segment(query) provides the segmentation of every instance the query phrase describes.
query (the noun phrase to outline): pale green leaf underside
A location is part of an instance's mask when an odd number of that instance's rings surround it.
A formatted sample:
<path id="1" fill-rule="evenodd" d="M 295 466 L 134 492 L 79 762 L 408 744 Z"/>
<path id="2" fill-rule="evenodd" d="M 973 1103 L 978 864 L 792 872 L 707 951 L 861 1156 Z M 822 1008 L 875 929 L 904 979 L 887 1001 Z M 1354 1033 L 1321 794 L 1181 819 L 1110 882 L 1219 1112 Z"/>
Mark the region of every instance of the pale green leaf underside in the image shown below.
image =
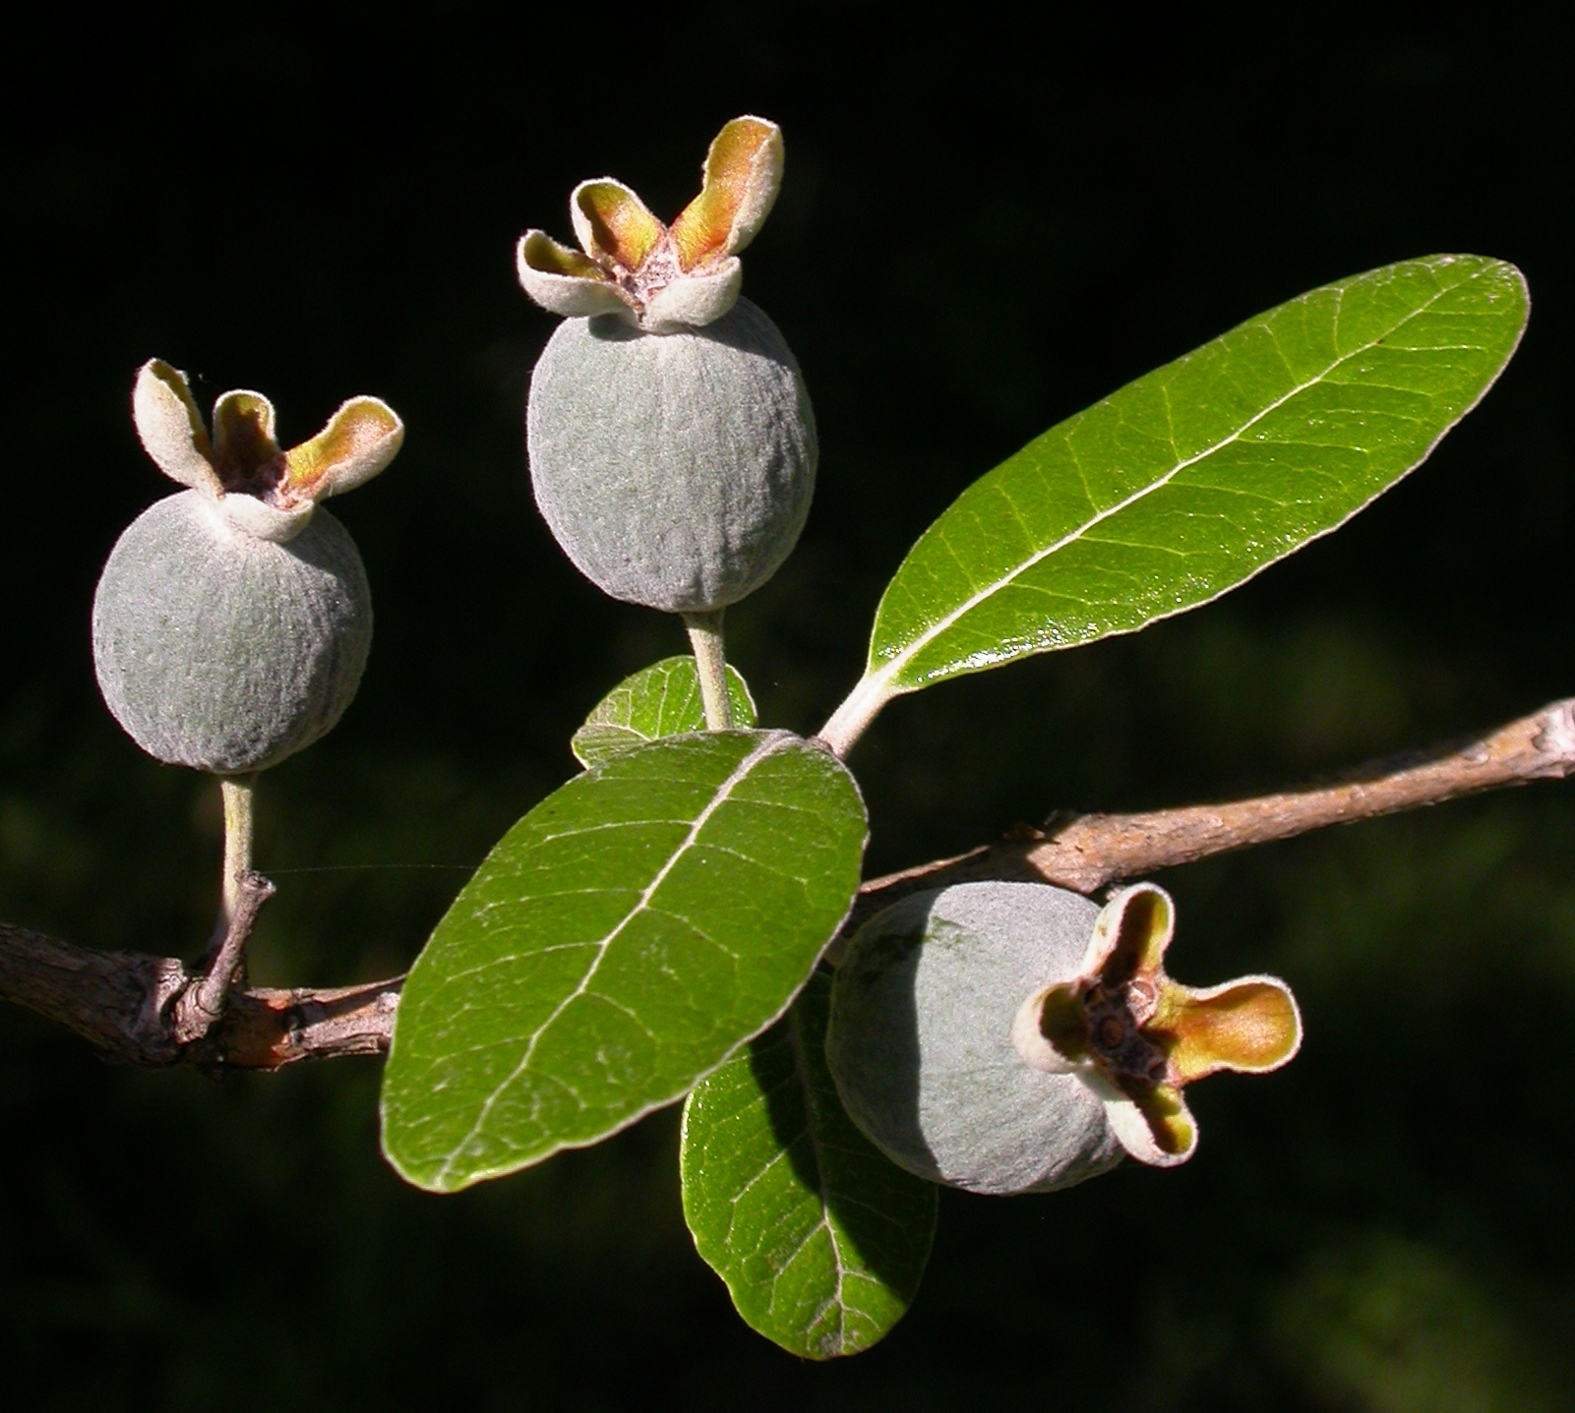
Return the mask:
<path id="1" fill-rule="evenodd" d="M 1259 316 L 1053 428 L 967 490 L 918 541 L 889 585 L 877 612 L 863 692 L 872 702 L 1024 656 L 1121 633 L 1206 602 L 1350 517 L 1416 465 L 1487 390 L 1514 351 L 1529 311 L 1523 276 L 1511 264 L 1475 256 L 1440 256 L 1404 262 L 1325 286 Z"/>
<path id="2" fill-rule="evenodd" d="M 383 1150 L 398 1171 L 417 1186 L 445 1192 L 522 1168 L 563 1148 L 590 1144 L 684 1094 L 740 1044 L 780 1016 L 847 913 L 857 886 L 867 824 L 857 786 L 834 757 L 787 732 L 736 732 L 675 736 L 621 754 L 567 783 L 525 816 L 494 849 L 435 930 L 403 989 L 382 1093 Z"/>
<path id="3" fill-rule="evenodd" d="M 906 1313 L 927 1262 L 936 1220 L 937 1188 L 893 1165 L 859 1132 L 842 1108 L 823 1055 L 830 979 L 817 973 L 784 1019 L 699 1085 L 685 1104 L 681 1158 L 684 1212 L 700 1254 L 726 1282 L 740 1315 L 750 1326 L 792 1353 L 817 1360 L 854 1354 L 876 1343 Z"/>
<path id="4" fill-rule="evenodd" d="M 625 679 L 597 704 L 570 742 L 574 754 L 581 764 L 588 767 L 651 740 L 705 729 L 704 712 L 694 657 L 685 655 L 663 659 Z M 743 677 L 730 664 L 726 667 L 735 727 L 752 728 L 758 719 L 754 702 Z"/>

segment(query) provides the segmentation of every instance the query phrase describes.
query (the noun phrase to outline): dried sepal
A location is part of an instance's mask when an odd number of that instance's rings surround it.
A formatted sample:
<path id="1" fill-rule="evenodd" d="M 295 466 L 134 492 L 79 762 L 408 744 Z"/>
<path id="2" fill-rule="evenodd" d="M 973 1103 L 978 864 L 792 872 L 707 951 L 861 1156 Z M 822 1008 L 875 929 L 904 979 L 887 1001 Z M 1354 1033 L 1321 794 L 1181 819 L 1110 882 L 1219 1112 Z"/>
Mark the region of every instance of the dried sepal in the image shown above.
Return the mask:
<path id="1" fill-rule="evenodd" d="M 313 502 L 307 500 L 288 507 L 280 507 L 245 491 L 222 495 L 218 502 L 218 509 L 230 524 L 255 538 L 281 544 L 287 542 L 303 531 L 311 520 L 315 509 Z"/>
<path id="2" fill-rule="evenodd" d="M 630 274 L 637 272 L 663 239 L 666 229 L 629 187 L 609 177 L 581 183 L 570 196 L 570 214 L 576 235 L 588 257 L 600 265 L 613 265 Z"/>
<path id="3" fill-rule="evenodd" d="M 768 215 L 780 186 L 784 152 L 779 128 L 766 120 L 746 116 L 727 123 L 712 144 L 706 160 L 702 190 L 669 230 L 650 211 L 632 189 L 608 176 L 581 183 L 570 196 L 570 218 L 584 254 L 577 254 L 533 229 L 518 244 L 516 265 L 521 286 L 530 298 L 551 312 L 570 318 L 615 313 L 646 332 L 667 333 L 712 323 L 733 308 L 742 287 L 742 270 L 735 254 L 752 240 Z"/>
<path id="4" fill-rule="evenodd" d="M 1029 997 L 1020 1008 L 1013 1022 L 1012 1037 L 1015 1049 L 1031 1067 L 1047 1073 L 1075 1073 L 1086 1066 L 1091 1057 L 1087 1020 L 1077 987 L 1073 983 L 1048 987 Z"/>
<path id="5" fill-rule="evenodd" d="M 1173 1085 L 1150 1085 L 1125 1087 L 1095 1086 L 1104 1100 L 1106 1116 L 1117 1139 L 1128 1155 L 1149 1166 L 1164 1167 L 1176 1166 L 1190 1158 L 1197 1147 L 1198 1129 L 1180 1087 Z"/>
<path id="6" fill-rule="evenodd" d="M 737 254 L 751 242 L 769 215 L 780 189 L 784 160 L 784 147 L 779 126 L 766 120 L 747 115 L 728 122 L 711 144 L 704 167 L 702 191 L 672 224 L 671 233 L 683 271 L 695 270 L 716 259 Z"/>
<path id="7" fill-rule="evenodd" d="M 1278 1068 L 1293 1058 L 1301 1042 L 1301 1021 L 1294 997 L 1284 982 L 1270 976 L 1251 976 L 1212 988 L 1195 990 L 1172 982 L 1161 991 L 1159 1007 L 1148 1029 L 1165 1045 L 1172 1070 L 1183 1084 L 1223 1070 L 1245 1073 L 1265 1073 Z"/>
<path id="8" fill-rule="evenodd" d="M 270 400 L 261 394 L 247 390 L 233 390 L 220 395 L 215 404 L 212 417 L 212 464 L 227 492 L 255 492 L 265 486 L 276 472 L 280 450 L 275 437 L 275 412 Z"/>
<path id="9" fill-rule="evenodd" d="M 742 265 L 736 258 L 729 258 L 708 273 L 678 279 L 655 292 L 646 303 L 643 325 L 649 332 L 662 333 L 675 332 L 686 327 L 703 327 L 716 321 L 736 304 L 742 288 Z"/>
<path id="10" fill-rule="evenodd" d="M 185 374 L 155 358 L 140 368 L 133 390 L 133 414 L 139 437 L 154 462 L 170 477 L 209 498 L 229 524 L 257 538 L 282 544 L 306 528 L 317 500 L 355 487 L 382 470 L 397 452 L 403 440 L 403 426 L 395 412 L 379 399 L 359 396 L 343 404 L 316 437 L 286 453 L 277 446 L 274 405 L 262 394 L 244 389 L 226 391 L 214 404 L 211 435 L 191 395 Z"/>
<path id="11" fill-rule="evenodd" d="M 217 496 L 222 494 L 222 485 L 212 465 L 212 446 L 204 421 L 191 395 L 186 374 L 161 360 L 152 358 L 140 368 L 133 388 L 133 418 L 137 434 L 146 452 L 163 473 L 179 484 Z"/>
<path id="12" fill-rule="evenodd" d="M 1301 1042 L 1301 1019 L 1289 987 L 1274 977 L 1251 976 L 1208 989 L 1191 989 L 1169 979 L 1162 962 L 1174 932 L 1174 906 L 1165 891 L 1145 882 L 1120 891 L 1101 909 L 1076 978 L 1046 987 L 1030 996 L 1013 1020 L 1013 1044 L 1027 1063 L 1046 1072 L 1079 1074 L 1103 1099 L 1113 1130 L 1128 1153 L 1145 1163 L 1168 1167 L 1186 1160 L 1197 1146 L 1197 1129 L 1181 1091 L 1187 1083 L 1224 1069 L 1263 1074 L 1292 1059 Z"/>
<path id="13" fill-rule="evenodd" d="M 1154 884 L 1140 883 L 1117 892 L 1101 911 L 1084 958 L 1083 971 L 1087 976 L 1098 972 L 1108 986 L 1124 984 L 1136 976 L 1157 974 L 1162 970 L 1163 958 L 1174 936 L 1174 907 L 1168 893 Z"/>
<path id="14" fill-rule="evenodd" d="M 402 421 L 386 403 L 374 397 L 362 396 L 348 400 L 336 411 L 320 433 L 284 454 L 286 495 L 315 501 L 353 489 L 381 472 L 399 451 L 405 434 Z"/>
<path id="15" fill-rule="evenodd" d="M 521 237 L 516 252 L 517 273 L 522 288 L 535 303 L 552 313 L 565 317 L 587 317 L 615 313 L 634 318 L 633 306 L 612 281 L 611 276 L 587 256 L 563 246 L 538 230 L 531 230 Z"/>

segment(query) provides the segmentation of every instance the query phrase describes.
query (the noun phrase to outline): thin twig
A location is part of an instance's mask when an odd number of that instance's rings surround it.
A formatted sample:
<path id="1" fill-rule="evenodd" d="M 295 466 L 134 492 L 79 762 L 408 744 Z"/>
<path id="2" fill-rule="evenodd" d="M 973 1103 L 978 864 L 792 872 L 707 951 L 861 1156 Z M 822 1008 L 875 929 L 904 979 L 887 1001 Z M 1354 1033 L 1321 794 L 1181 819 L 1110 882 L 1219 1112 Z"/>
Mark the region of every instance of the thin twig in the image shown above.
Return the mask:
<path id="1" fill-rule="evenodd" d="M 177 999 L 172 1013 L 172 1037 L 178 1045 L 186 1045 L 203 1038 L 223 1014 L 228 996 L 244 973 L 245 949 L 260 908 L 275 892 L 274 885 L 261 875 L 248 870 L 235 879 L 233 900 L 227 896 L 225 909 L 228 919 L 225 934 L 209 960 L 203 974 L 185 989 Z M 232 891 L 228 877 L 225 882 L 227 895 Z"/>
<path id="2" fill-rule="evenodd" d="M 1218 854 L 1285 839 L 1332 825 L 1423 807 L 1472 793 L 1575 774 L 1575 699 L 1565 699 L 1485 735 L 1369 763 L 1327 784 L 1233 802 L 1129 814 L 1070 814 L 1051 821 L 1044 830 L 1027 831 L 954 858 L 939 860 L 865 882 L 844 933 L 907 893 L 970 880 L 992 878 L 1047 882 L 1089 894 L 1110 884 Z"/>
<path id="3" fill-rule="evenodd" d="M 1474 739 L 1368 764 L 1335 782 L 1231 803 L 1130 814 L 1067 815 L 1043 830 L 1029 830 L 955 857 L 865 882 L 843 934 L 906 893 L 974 879 L 1042 880 L 1089 894 L 1122 879 L 1347 822 L 1430 805 L 1471 793 L 1575 774 L 1575 699 L 1568 699 Z M 192 1064 L 205 1069 L 240 1068 L 272 1070 L 301 1059 L 386 1053 L 403 977 L 335 990 L 231 989 L 211 1026 L 198 1039 L 181 1040 L 176 1022 L 188 991 L 224 974 L 221 952 L 198 974 L 171 958 L 93 951 L 0 922 L 0 996 L 71 1028 L 111 1059 L 141 1065 Z"/>
<path id="4" fill-rule="evenodd" d="M 232 993 L 225 1019 L 202 1043 L 195 1061 L 206 1068 L 239 1068 L 271 1071 L 300 1060 L 387 1054 L 404 976 L 400 976 L 350 987 L 321 989 L 253 989 Z"/>
<path id="5" fill-rule="evenodd" d="M 176 1038 L 176 1014 L 181 998 L 204 978 L 173 958 L 89 949 L 0 922 L 0 996 L 63 1025 L 89 1041 L 108 1061 L 160 1068 L 185 1064 L 206 1070 L 235 1069 L 273 1070 L 300 1060 L 387 1053 L 403 976 L 344 988 L 242 989 L 229 992 L 222 1016 L 198 1039 L 183 1043 Z"/>

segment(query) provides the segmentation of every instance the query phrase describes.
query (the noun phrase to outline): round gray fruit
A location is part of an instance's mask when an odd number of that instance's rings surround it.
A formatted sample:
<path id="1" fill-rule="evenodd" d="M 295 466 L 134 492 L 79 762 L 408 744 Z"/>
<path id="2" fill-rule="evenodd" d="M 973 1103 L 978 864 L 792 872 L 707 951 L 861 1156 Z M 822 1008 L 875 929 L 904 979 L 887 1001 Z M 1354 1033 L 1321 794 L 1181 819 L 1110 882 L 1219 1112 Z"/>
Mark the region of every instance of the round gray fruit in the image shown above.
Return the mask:
<path id="1" fill-rule="evenodd" d="M 318 507 L 305 529 L 283 544 L 261 539 L 234 526 L 211 496 L 188 491 L 158 501 L 130 525 L 117 542 L 100 577 L 93 608 L 93 646 L 98 683 L 111 713 L 138 745 L 158 759 L 225 775 L 249 773 L 275 764 L 323 735 L 336 723 L 356 693 L 370 647 L 372 616 L 370 591 L 362 561 L 346 529 Z"/>
<path id="2" fill-rule="evenodd" d="M 898 1165 L 922 1177 L 975 1192 L 1000 1195 L 1061 1188 L 1108 1170 L 1123 1157 L 1099 1097 L 1076 1075 L 1046 1073 L 1028 1066 L 1012 1043 L 1012 1024 L 1025 999 L 1045 986 L 1076 977 L 1100 909 L 1081 895 L 1047 885 L 981 881 L 909 896 L 871 919 L 855 934 L 834 982 L 826 1055 L 844 1106 L 863 1132 Z"/>
<path id="3" fill-rule="evenodd" d="M 613 598 L 670 611 L 703 613 L 739 600 L 768 580 L 793 549 L 810 509 L 818 450 L 812 410 L 794 357 L 774 324 L 755 306 L 741 299 L 726 315 L 703 327 L 664 334 L 645 334 L 615 316 L 565 320 L 551 338 L 533 373 L 527 411 L 528 452 L 535 500 L 555 537 L 576 567 Z"/>

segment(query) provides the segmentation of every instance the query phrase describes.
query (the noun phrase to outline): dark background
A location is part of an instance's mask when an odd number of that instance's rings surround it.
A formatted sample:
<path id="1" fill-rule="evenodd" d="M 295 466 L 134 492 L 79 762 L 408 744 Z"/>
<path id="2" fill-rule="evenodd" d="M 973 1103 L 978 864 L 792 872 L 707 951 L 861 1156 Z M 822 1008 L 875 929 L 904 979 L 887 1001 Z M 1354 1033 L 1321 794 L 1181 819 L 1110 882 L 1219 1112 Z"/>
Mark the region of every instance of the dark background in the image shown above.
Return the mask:
<path id="1" fill-rule="evenodd" d="M 377 595 L 378 639 L 359 699 L 333 736 L 264 778 L 257 861 L 282 887 L 263 919 L 253 970 L 263 982 L 334 984 L 399 970 L 492 840 L 572 770 L 567 736 L 620 676 L 683 646 L 674 620 L 603 600 L 563 560 L 530 506 L 519 431 L 528 369 L 553 325 L 514 286 L 511 243 L 530 224 L 565 238 L 571 185 L 610 171 L 669 217 L 692 195 L 706 144 L 724 119 L 751 110 L 782 122 L 789 157 L 782 201 L 746 260 L 747 287 L 798 351 L 819 415 L 824 455 L 815 510 L 796 557 L 730 620 L 732 650 L 771 723 L 812 732 L 856 678 L 875 601 L 909 543 L 967 483 L 1051 423 L 1252 314 L 1325 281 L 1410 255 L 1465 250 L 1517 261 L 1533 289 L 1531 330 L 1502 382 L 1425 467 L 1350 526 L 1220 603 L 1142 634 L 957 682 L 892 705 L 853 758 L 873 813 L 873 870 L 961 849 L 1057 807 L 1133 808 L 1254 790 L 1519 714 L 1575 689 L 1570 582 L 1572 336 L 1569 49 L 1516 9 L 1307 9 L 1245 24 L 1019 21 L 1002 11 L 702 4 L 681 12 L 493 11 L 450 3 L 421 30 L 337 11 L 313 24 L 165 7 L 94 24 L 59 6 L 10 38 L 4 63 L 8 450 L 0 510 L 0 917 L 103 946 L 192 953 L 217 896 L 216 787 L 141 757 L 97 701 L 86 628 L 94 577 L 118 531 L 167 486 L 138 449 L 127 413 L 133 370 L 155 353 L 193 373 L 202 402 L 235 385 L 269 392 L 294 443 L 354 392 L 387 397 L 410 427 L 393 469 L 333 508 L 358 538 Z M 910 1315 L 876 1351 L 832 1367 L 799 1364 L 741 1326 L 681 1225 L 672 1110 L 593 1150 L 449 1199 L 408 1190 L 378 1158 L 373 1062 L 212 1080 L 105 1068 L 81 1042 L 16 1010 L 0 1010 L 0 1399 L 9 1408 L 956 1408 L 1024 1399 L 1048 1409 L 1543 1410 L 1575 1405 L 1575 1228 L 1568 1173 L 1575 996 L 1575 786 L 1562 783 L 1448 806 L 1174 871 L 1184 981 L 1275 970 L 1297 988 L 1309 1040 L 1287 1072 L 1200 1085 L 1201 1152 L 1177 1172 L 1125 1169 L 1066 1194 L 1001 1202 L 946 1192 L 931 1271 Z"/>

